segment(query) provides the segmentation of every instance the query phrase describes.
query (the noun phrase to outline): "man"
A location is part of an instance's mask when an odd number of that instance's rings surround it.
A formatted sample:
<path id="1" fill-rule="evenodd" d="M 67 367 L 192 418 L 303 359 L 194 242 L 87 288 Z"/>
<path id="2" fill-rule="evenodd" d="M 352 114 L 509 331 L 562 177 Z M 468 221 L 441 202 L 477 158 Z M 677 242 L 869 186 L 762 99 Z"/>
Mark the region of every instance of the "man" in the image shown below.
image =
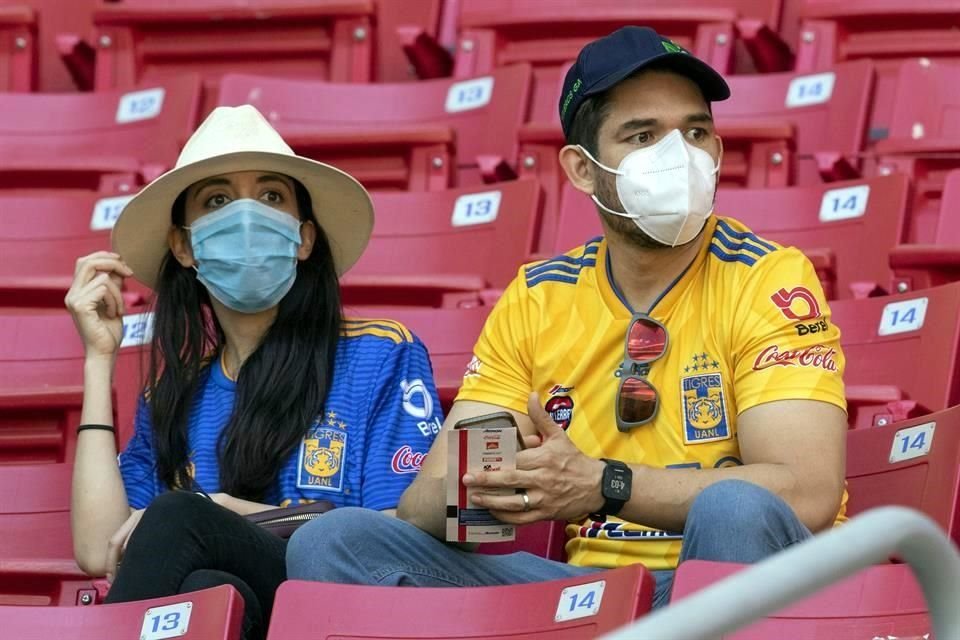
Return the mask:
<path id="1" fill-rule="evenodd" d="M 558 157 L 572 185 L 595 200 L 606 234 L 558 258 L 524 266 L 490 315 L 444 430 L 464 419 L 503 410 L 512 412 L 529 446 L 517 455 L 517 470 L 464 476 L 464 484 L 485 489 L 514 488 L 517 494 L 476 499 L 507 524 L 566 519 L 568 565 L 526 555 L 501 557 L 472 554 L 439 542 L 444 537 L 447 437 L 437 437 L 419 476 L 402 497 L 397 519 L 356 510 L 338 510 L 301 529 L 288 548 L 288 576 L 335 582 L 426 586 L 506 584 L 557 578 L 640 562 L 656 573 L 656 606 L 666 603 L 676 563 L 693 558 L 751 563 L 844 519 L 845 408 L 839 335 L 810 262 L 799 252 L 756 237 L 735 220 L 711 216 L 722 147 L 711 117 L 710 101 L 727 99 L 730 91 L 721 77 L 704 63 L 648 28 L 627 27 L 584 47 L 566 79 L 559 110 L 567 143 Z"/>

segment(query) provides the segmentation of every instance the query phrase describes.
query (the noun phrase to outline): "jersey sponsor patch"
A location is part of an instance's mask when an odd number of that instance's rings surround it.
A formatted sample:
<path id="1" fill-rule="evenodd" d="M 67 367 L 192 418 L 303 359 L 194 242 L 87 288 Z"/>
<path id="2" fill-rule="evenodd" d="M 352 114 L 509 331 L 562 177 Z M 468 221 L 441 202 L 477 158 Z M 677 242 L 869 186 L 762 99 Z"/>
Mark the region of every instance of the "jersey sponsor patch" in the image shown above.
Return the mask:
<path id="1" fill-rule="evenodd" d="M 551 397 L 545 405 L 545 411 L 549 414 L 553 421 L 566 431 L 569 427 L 572 417 L 574 406 L 574 402 L 572 398 L 565 395 Z"/>
<path id="2" fill-rule="evenodd" d="M 475 354 L 470 361 L 467 366 L 463 377 L 466 379 L 475 376 L 479 376 L 481 371 L 482 363 L 478 357 Z"/>
<path id="3" fill-rule="evenodd" d="M 794 366 L 819 368 L 829 372 L 836 372 L 838 368 L 836 362 L 837 350 L 818 344 L 794 350 L 781 350 L 778 345 L 771 345 L 763 349 L 758 355 L 753 366 L 754 371 L 781 366 Z"/>
<path id="4" fill-rule="evenodd" d="M 697 444 L 727 439 L 731 437 L 723 390 L 722 375 L 718 372 L 681 377 L 681 401 L 683 410 L 684 440 L 685 444 Z"/>
<path id="5" fill-rule="evenodd" d="M 784 317 L 795 322 L 815 319 L 821 317 L 821 311 L 819 303 L 811 291 L 805 287 L 799 286 L 788 291 L 783 287 L 769 298 L 780 310 Z"/>
<path id="6" fill-rule="evenodd" d="M 394 473 L 399 474 L 403 474 L 416 473 L 420 471 L 425 454 L 415 451 L 408 445 L 404 445 L 394 453 L 392 458 L 391 467 Z"/>
<path id="7" fill-rule="evenodd" d="M 336 413 L 328 410 L 325 419 L 316 422 L 310 429 L 302 442 L 299 453 L 299 462 L 297 482 L 297 488 L 337 492 L 342 492 L 347 445 L 347 426 L 342 420 L 338 420 Z"/>

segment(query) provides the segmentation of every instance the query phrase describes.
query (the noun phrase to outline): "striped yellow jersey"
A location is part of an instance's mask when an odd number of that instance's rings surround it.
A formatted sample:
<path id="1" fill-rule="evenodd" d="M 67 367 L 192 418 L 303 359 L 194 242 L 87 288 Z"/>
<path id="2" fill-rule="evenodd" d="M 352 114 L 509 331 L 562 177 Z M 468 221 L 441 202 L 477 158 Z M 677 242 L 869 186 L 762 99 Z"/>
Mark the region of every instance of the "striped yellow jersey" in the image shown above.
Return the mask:
<path id="1" fill-rule="evenodd" d="M 706 225 L 704 246 L 688 269 L 646 312 L 667 327 L 669 338 L 665 355 L 650 366 L 647 378 L 658 391 L 659 409 L 653 421 L 624 433 L 618 430 L 614 411 L 619 380 L 616 374 L 624 357 L 624 339 L 633 313 L 611 278 L 606 240 L 599 237 L 564 255 L 522 267 L 487 320 L 457 399 L 490 403 L 525 413 L 528 394 L 537 390 L 548 413 L 565 429 L 573 442 L 587 455 L 662 468 L 715 468 L 743 464 L 737 437 L 737 417 L 751 407 L 776 400 L 811 399 L 846 408 L 842 378 L 844 360 L 836 327 L 811 263 L 798 251 L 760 238 L 734 219 L 713 216 Z M 589 520 L 568 524 L 567 555 L 572 564 L 610 568 L 640 562 L 653 570 L 676 568 L 682 533 L 664 532 L 611 518 L 605 524 Z M 837 519 L 844 520 L 846 496 Z"/>

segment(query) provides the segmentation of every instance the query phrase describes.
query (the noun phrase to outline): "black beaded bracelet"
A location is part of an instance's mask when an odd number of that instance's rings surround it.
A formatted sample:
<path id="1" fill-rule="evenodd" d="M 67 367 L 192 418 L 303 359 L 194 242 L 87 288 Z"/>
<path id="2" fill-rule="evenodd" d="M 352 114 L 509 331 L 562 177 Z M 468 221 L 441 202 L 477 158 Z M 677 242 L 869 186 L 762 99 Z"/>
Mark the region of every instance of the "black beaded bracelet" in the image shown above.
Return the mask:
<path id="1" fill-rule="evenodd" d="M 77 429 L 77 434 L 85 430 L 100 430 L 109 431 L 115 433 L 115 427 L 110 425 L 94 424 L 82 424 Z"/>

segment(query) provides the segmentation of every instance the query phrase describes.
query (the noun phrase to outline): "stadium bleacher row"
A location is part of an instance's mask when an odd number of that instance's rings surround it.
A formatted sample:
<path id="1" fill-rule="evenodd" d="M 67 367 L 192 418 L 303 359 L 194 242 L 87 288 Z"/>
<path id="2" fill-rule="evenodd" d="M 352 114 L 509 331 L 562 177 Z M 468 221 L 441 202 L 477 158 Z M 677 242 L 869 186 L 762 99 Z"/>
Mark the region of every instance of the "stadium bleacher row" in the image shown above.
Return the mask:
<path id="1" fill-rule="evenodd" d="M 83 349 L 63 304 L 77 257 L 110 247 L 110 230 L 130 196 L 173 165 L 184 141 L 215 105 L 254 104 L 300 154 L 335 165 L 356 176 L 371 191 L 378 215 L 369 249 L 341 283 L 348 316 L 389 317 L 404 323 L 427 344 L 444 409 L 449 409 L 487 313 L 523 262 L 562 253 L 602 233 L 593 203 L 567 184 L 556 155 L 564 143 L 556 107 L 564 74 L 583 44 L 627 24 L 651 25 L 728 76 L 733 98 L 712 108 L 725 151 L 715 212 L 737 218 L 764 237 L 802 249 L 812 261 L 842 332 L 849 413 L 847 476 L 851 515 L 885 504 L 910 505 L 931 517 L 960 544 L 960 31 L 960 4 L 950 0 L 673 0 L 245 0 L 0 0 L 0 246 L 0 542 L 0 625 L 11 638 L 159 636 L 169 623 L 183 639 L 238 639 L 243 601 L 229 586 L 196 593 L 187 612 L 184 598 L 100 606 L 107 584 L 85 577 L 74 562 L 69 525 L 70 476 L 82 398 Z M 653 578 L 640 566 L 603 573 L 606 589 L 618 591 L 585 617 L 561 616 L 564 594 L 584 580 L 471 590 L 390 591 L 290 582 L 279 591 L 269 638 L 398 637 L 391 625 L 428 601 L 435 615 L 405 630 L 407 637 L 593 637 L 649 612 Z M 895 562 L 872 568 L 731 638 L 921 637 L 931 629 L 922 596 L 907 566 Z M 151 325 L 148 290 L 130 280 L 124 290 L 128 311 L 113 392 L 119 447 L 130 437 Z M 520 549 L 562 560 L 564 535 L 559 522 L 521 528 L 519 541 L 483 550 L 497 554 Z M 688 595 L 738 568 L 690 562 L 679 569 L 673 597 Z M 301 615 L 312 601 L 326 603 L 320 618 Z"/>

